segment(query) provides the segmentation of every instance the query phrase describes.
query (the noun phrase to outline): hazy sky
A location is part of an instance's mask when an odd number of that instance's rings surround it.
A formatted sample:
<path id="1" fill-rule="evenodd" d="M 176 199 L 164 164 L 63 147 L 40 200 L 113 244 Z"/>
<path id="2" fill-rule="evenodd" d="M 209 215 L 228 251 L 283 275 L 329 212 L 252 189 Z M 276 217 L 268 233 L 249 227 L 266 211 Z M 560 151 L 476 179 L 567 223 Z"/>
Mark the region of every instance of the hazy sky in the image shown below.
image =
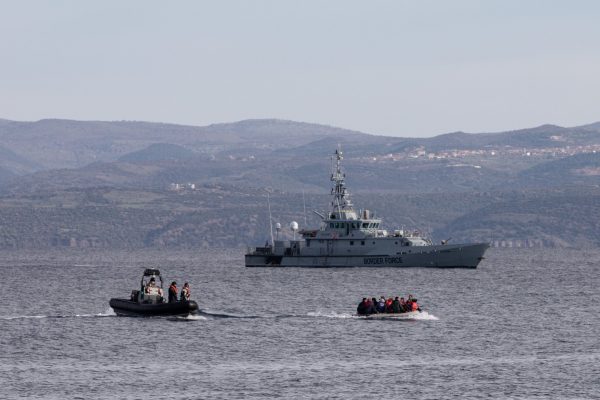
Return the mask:
<path id="1" fill-rule="evenodd" d="M 406 136 L 428 136 L 458 130 L 473 132 L 506 130 L 548 123 L 571 126 L 600 120 L 600 1 L 440 1 L 223 1 L 16 1 L 0 1 L 0 118 L 27 120 L 50 118 L 159 121 L 199 125 L 253 118 L 277 118 L 323 123 L 378 134 Z"/>

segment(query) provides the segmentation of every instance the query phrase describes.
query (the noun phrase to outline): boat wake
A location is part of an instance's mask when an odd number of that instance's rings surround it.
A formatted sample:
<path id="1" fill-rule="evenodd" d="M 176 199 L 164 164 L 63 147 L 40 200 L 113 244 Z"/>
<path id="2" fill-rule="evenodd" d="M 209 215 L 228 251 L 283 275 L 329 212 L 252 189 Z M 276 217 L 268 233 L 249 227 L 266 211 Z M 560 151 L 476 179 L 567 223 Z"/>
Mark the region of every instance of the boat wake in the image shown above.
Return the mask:
<path id="1" fill-rule="evenodd" d="M 186 316 L 180 316 L 168 317 L 167 319 L 171 321 L 179 321 L 183 322 L 190 321 L 204 321 L 209 319 L 205 317 L 200 315 L 190 314 Z"/>
<path id="2" fill-rule="evenodd" d="M 223 312 L 216 312 L 208 310 L 198 310 L 195 314 L 191 314 L 186 316 L 179 316 L 169 317 L 168 319 L 174 321 L 203 321 L 211 319 L 257 319 L 270 318 L 274 319 L 295 318 L 308 318 L 351 319 L 364 319 L 352 313 L 341 313 L 334 311 L 322 311 L 320 310 L 304 314 L 270 315 L 247 315 Z M 80 318 L 95 318 L 114 317 L 116 315 L 110 306 L 105 312 L 93 314 L 77 314 L 55 315 L 24 315 L 0 316 L 0 320 L 39 319 L 57 319 Z M 403 316 L 400 317 L 396 316 L 388 318 L 379 318 L 386 320 L 440 320 L 435 316 L 425 311 L 418 314 Z"/>
<path id="3" fill-rule="evenodd" d="M 356 318 L 356 319 L 360 318 L 356 315 L 355 315 L 347 313 L 338 313 L 334 311 L 323 312 L 321 311 L 318 311 L 314 312 L 310 312 L 306 314 L 308 317 L 327 318 L 348 319 Z"/>
<path id="4" fill-rule="evenodd" d="M 204 310 L 200 309 L 197 311 L 197 315 L 213 318 L 222 318 L 245 319 L 250 319 L 265 318 L 274 317 L 272 316 L 250 315 L 235 314 L 233 313 L 221 312 L 215 312 L 208 310 Z"/>
<path id="5" fill-rule="evenodd" d="M 56 315 L 24 315 L 4 316 L 0 316 L 0 320 L 8 320 L 31 319 L 52 319 L 75 318 L 88 318 L 111 317 L 116 316 L 112 308 L 108 308 L 105 312 L 101 313 L 91 314 L 78 314 Z"/>
<path id="6" fill-rule="evenodd" d="M 413 316 L 410 316 L 406 319 L 419 320 L 438 320 L 440 319 L 432 314 L 430 314 L 426 311 L 422 311 L 422 312 L 418 314 Z"/>

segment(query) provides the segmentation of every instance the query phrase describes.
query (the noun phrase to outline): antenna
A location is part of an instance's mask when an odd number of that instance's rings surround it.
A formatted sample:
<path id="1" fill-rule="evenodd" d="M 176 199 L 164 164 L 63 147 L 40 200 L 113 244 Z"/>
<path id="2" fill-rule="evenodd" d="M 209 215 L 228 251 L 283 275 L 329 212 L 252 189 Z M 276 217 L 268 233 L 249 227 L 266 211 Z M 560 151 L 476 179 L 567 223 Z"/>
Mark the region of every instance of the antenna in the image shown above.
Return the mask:
<path id="1" fill-rule="evenodd" d="M 308 226 L 307 221 L 306 208 L 305 195 L 304 188 L 302 191 L 303 202 L 304 216 L 304 225 L 305 227 Z"/>
<path id="2" fill-rule="evenodd" d="M 274 247 L 273 229 L 272 222 L 271 208 L 270 203 L 270 197 L 268 189 L 267 192 L 267 197 L 268 205 L 269 219 L 270 231 L 271 243 Z"/>
<path id="3" fill-rule="evenodd" d="M 313 210 L 313 214 L 314 213 L 320 217 L 321 217 L 321 219 L 325 220 L 326 218 L 324 217 L 326 216 L 321 213 L 315 210 Z"/>

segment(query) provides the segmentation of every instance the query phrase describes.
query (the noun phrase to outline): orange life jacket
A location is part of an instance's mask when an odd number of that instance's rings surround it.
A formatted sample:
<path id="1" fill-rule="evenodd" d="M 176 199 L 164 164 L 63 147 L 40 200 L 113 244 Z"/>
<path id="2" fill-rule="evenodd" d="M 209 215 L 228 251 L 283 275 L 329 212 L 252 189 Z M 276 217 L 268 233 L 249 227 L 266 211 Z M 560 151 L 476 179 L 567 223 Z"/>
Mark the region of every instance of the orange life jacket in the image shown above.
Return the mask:
<path id="1" fill-rule="evenodd" d="M 174 285 L 170 285 L 170 288 L 169 288 L 171 292 L 173 292 L 176 296 L 178 292 L 178 291 L 177 287 Z"/>

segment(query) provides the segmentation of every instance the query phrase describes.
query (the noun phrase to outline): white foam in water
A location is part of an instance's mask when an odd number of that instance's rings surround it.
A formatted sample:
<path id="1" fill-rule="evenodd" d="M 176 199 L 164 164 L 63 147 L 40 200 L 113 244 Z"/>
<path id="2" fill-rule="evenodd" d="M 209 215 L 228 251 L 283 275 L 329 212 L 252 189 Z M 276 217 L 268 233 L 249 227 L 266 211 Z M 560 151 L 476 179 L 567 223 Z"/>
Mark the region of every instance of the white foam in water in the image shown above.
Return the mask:
<path id="1" fill-rule="evenodd" d="M 223 312 L 215 311 L 207 309 L 199 309 L 198 312 L 207 316 L 222 318 L 238 318 L 242 319 L 251 318 L 267 318 L 272 316 L 258 315 L 252 315 L 236 314 L 227 312 Z"/>
<path id="2" fill-rule="evenodd" d="M 190 314 L 186 316 L 176 316 L 171 318 L 167 318 L 173 321 L 198 321 L 207 320 L 207 318 L 203 316 Z"/>
<path id="3" fill-rule="evenodd" d="M 311 312 L 307 313 L 308 316 L 313 317 L 335 318 L 345 319 L 352 318 L 359 318 L 355 315 L 354 315 L 347 313 L 336 313 L 335 311 L 331 311 L 327 312 L 315 311 L 317 312 Z"/>
<path id="4" fill-rule="evenodd" d="M 0 319 L 4 320 L 25 319 L 32 319 L 55 318 L 82 318 L 101 317 L 105 317 L 116 316 L 113 309 L 109 307 L 106 311 L 102 313 L 92 314 L 86 314 L 64 315 L 31 315 L 9 316 L 4 316 L 0 317 Z"/>
<path id="5" fill-rule="evenodd" d="M 49 316 L 41 315 L 29 315 L 31 316 L 25 315 L 21 315 L 23 316 L 6 316 L 0 317 L 0 319 L 6 320 L 23 319 L 37 319 L 46 318 Z"/>
<path id="6" fill-rule="evenodd" d="M 107 307 L 109 308 L 103 313 L 98 314 L 98 316 L 116 316 L 116 314 L 112 308 L 111 307 Z"/>
<path id="7" fill-rule="evenodd" d="M 431 314 L 430 314 L 426 311 L 422 311 L 422 312 L 413 316 L 406 317 L 408 318 L 406 319 L 419 320 L 439 320 L 439 318 Z"/>
<path id="8" fill-rule="evenodd" d="M 207 318 L 203 316 L 197 315 L 193 315 L 191 314 L 186 317 L 183 317 L 187 320 L 197 321 L 200 320 L 207 320 Z"/>

